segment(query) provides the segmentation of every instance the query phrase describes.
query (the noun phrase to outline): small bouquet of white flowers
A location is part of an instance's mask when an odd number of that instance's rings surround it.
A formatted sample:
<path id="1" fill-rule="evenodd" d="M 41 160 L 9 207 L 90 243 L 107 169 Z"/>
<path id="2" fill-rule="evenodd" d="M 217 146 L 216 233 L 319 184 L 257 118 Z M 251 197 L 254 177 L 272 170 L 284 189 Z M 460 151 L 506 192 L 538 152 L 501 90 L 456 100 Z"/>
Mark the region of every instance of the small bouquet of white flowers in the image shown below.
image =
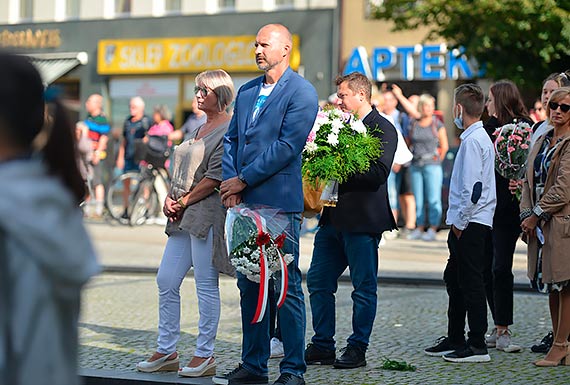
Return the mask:
<path id="1" fill-rule="evenodd" d="M 256 313 L 252 323 L 260 322 L 263 317 L 267 300 L 269 279 L 279 273 L 279 280 L 281 288 L 279 298 L 277 302 L 279 308 L 283 304 L 286 295 L 288 282 L 287 265 L 294 260 L 293 254 L 284 253 L 282 249 L 287 236 L 286 229 L 289 221 L 281 210 L 273 208 L 240 204 L 228 210 L 225 227 L 227 244 L 230 260 L 236 271 L 246 276 L 249 280 L 260 284 L 260 291 Z"/>
<path id="2" fill-rule="evenodd" d="M 338 184 L 345 182 L 350 176 L 368 171 L 371 163 L 382 155 L 382 141 L 376 136 L 371 134 L 364 124 L 352 114 L 343 112 L 334 108 L 328 108 L 318 112 L 315 122 L 306 142 L 303 152 L 303 164 L 302 169 L 304 177 L 309 183 L 316 185 L 318 180 L 328 181 L 324 189 L 321 199 L 325 201 L 325 205 L 335 206 L 338 198 Z"/>

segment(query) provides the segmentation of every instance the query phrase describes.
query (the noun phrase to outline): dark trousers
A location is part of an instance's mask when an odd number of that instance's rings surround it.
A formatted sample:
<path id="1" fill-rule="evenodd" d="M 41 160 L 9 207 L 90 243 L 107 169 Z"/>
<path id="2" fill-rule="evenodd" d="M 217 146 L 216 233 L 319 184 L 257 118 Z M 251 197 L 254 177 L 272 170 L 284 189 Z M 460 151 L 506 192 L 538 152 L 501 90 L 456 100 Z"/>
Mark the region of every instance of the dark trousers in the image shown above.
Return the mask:
<path id="1" fill-rule="evenodd" d="M 491 227 L 476 223 L 469 223 L 458 240 L 451 230 L 448 237 L 449 258 L 444 274 L 444 279 L 449 298 L 448 317 L 448 336 L 452 344 L 465 344 L 465 319 L 467 314 L 469 329 L 467 344 L 478 348 L 485 348 L 485 333 L 487 329 L 487 310 L 484 275 L 486 270 L 490 268 L 491 259 L 489 251 L 491 246 Z"/>
<path id="2" fill-rule="evenodd" d="M 493 318 L 495 325 L 506 326 L 513 324 L 513 293 L 514 277 L 512 271 L 513 257 L 517 241 L 521 231 L 519 224 L 506 224 L 504 225 L 494 225 L 492 232 L 492 268 L 485 276 L 485 282 L 487 299 Z"/>

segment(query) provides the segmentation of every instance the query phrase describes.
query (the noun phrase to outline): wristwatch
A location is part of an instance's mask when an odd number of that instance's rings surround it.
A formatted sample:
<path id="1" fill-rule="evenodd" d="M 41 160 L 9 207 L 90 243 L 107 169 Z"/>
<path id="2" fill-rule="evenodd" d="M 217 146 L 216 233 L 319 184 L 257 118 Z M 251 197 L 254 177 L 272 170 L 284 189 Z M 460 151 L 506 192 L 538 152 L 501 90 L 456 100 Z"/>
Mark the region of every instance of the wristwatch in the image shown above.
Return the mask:
<path id="1" fill-rule="evenodd" d="M 539 204 L 535 205 L 532 211 L 534 215 L 535 215 L 540 218 L 542 218 L 544 214 L 544 212 L 542 208 L 538 205 Z"/>
<path id="2" fill-rule="evenodd" d="M 240 181 L 246 185 L 247 185 L 247 182 L 244 177 L 242 173 L 241 172 L 238 176 L 238 178 Z"/>

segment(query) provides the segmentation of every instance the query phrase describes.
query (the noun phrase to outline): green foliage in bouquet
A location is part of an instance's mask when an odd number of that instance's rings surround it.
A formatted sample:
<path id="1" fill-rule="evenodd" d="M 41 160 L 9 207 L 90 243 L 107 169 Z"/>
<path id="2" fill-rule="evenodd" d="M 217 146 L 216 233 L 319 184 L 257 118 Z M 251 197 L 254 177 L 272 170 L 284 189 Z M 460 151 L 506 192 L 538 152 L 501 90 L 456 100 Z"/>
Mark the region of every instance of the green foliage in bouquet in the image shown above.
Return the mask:
<path id="1" fill-rule="evenodd" d="M 371 163 L 380 157 L 383 152 L 381 139 L 376 136 L 380 131 L 376 132 L 367 128 L 364 124 L 353 115 L 333 108 L 319 111 L 314 125 L 308 137 L 303 153 L 303 162 L 302 171 L 305 178 L 315 186 L 318 180 L 326 181 L 335 180 L 342 183 L 348 180 L 351 176 L 368 171 Z"/>

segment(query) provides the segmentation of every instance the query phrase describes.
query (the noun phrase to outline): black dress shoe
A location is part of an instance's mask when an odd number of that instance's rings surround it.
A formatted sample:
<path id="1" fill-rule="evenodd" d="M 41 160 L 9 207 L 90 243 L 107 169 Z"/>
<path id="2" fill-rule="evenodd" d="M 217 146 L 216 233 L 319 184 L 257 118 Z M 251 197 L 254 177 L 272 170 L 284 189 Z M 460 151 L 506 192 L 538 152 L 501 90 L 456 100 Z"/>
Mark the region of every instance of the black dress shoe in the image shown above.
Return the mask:
<path id="1" fill-rule="evenodd" d="M 334 362 L 336 357 L 335 354 L 335 350 L 322 349 L 318 347 L 312 343 L 309 343 L 305 351 L 305 361 L 307 365 L 332 365 Z"/>
<path id="2" fill-rule="evenodd" d="M 543 338 L 539 344 L 532 345 L 531 350 L 532 352 L 537 353 L 547 353 L 550 349 L 552 345 L 554 339 L 553 332 L 551 331 Z"/>
<path id="3" fill-rule="evenodd" d="M 211 379 L 214 384 L 227 385 L 258 384 L 268 384 L 268 376 L 259 376 L 251 373 L 240 365 L 237 368 L 228 373 L 224 375 L 219 376 L 215 376 Z"/>
<path id="4" fill-rule="evenodd" d="M 293 375 L 289 373 L 282 373 L 279 377 L 273 384 L 274 385 L 305 385 L 305 382 L 303 378 Z"/>
<path id="5" fill-rule="evenodd" d="M 343 369 L 348 369 L 366 366 L 365 351 L 362 349 L 353 345 L 347 345 L 345 348 L 341 349 L 341 356 L 335 360 L 333 364 L 334 368 Z"/>

